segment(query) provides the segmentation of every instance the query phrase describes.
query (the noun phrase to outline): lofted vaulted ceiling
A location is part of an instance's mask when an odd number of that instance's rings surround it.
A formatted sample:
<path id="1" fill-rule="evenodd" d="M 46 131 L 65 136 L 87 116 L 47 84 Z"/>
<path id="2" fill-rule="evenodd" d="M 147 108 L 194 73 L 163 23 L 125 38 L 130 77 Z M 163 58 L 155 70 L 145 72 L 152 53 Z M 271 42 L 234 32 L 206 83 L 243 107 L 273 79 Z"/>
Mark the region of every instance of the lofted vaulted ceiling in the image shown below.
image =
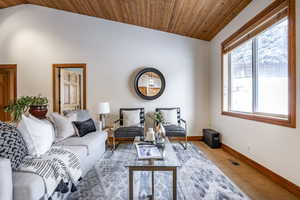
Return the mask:
<path id="1" fill-rule="evenodd" d="M 72 12 L 106 19 L 150 28 L 204 40 L 210 40 L 237 15 L 244 8 L 253 0 L 0 0 L 0 8 L 4 8 L 21 4 L 33 4 Z"/>

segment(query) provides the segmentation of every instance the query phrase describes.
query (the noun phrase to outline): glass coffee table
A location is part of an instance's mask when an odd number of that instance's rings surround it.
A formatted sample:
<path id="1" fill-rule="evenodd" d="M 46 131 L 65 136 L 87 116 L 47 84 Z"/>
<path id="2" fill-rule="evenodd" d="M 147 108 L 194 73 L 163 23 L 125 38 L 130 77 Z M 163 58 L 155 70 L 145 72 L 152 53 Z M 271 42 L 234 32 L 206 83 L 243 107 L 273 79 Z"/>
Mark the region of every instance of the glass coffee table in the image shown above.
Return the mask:
<path id="1" fill-rule="evenodd" d="M 139 160 L 139 156 L 136 150 L 136 159 L 127 164 L 126 167 L 128 167 L 129 171 L 129 200 L 133 200 L 133 179 L 134 171 L 148 171 L 152 172 L 152 194 L 147 196 L 153 200 L 154 198 L 154 172 L 157 171 L 171 171 L 172 173 L 173 178 L 172 183 L 173 187 L 173 199 L 176 200 L 177 198 L 177 168 L 181 166 L 181 165 L 170 142 L 167 137 L 163 146 L 163 148 L 159 148 L 161 152 L 162 156 L 162 158 L 158 159 L 147 159 Z M 134 146 L 137 142 L 141 142 L 139 137 L 136 137 L 134 141 Z"/>

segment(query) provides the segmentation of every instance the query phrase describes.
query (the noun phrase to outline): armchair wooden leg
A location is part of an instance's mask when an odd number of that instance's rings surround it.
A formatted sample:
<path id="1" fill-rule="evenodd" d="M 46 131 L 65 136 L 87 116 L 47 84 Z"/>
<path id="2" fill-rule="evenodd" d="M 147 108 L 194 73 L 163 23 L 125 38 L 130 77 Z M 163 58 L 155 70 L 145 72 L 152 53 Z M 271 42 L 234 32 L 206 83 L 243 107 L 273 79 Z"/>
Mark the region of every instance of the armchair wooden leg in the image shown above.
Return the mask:
<path id="1" fill-rule="evenodd" d="M 115 149 L 115 137 L 113 137 L 113 142 L 112 151 L 116 150 Z"/>
<path id="2" fill-rule="evenodd" d="M 186 151 L 187 147 L 187 142 L 188 144 L 187 139 L 187 134 L 185 137 L 185 146 L 184 148 Z"/>

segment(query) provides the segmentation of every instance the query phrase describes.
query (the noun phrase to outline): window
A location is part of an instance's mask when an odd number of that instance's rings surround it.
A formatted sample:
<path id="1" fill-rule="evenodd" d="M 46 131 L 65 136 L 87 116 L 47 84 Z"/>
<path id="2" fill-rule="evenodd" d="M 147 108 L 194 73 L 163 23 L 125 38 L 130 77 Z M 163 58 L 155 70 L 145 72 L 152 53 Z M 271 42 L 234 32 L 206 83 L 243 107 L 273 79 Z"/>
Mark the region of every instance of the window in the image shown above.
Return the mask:
<path id="1" fill-rule="evenodd" d="M 222 114 L 226 115 L 292 127 L 295 127 L 295 104 L 296 100 L 295 90 L 296 86 L 295 81 L 295 49 L 294 0 L 281 1 L 277 0 L 250 21 L 237 32 L 222 43 Z"/>

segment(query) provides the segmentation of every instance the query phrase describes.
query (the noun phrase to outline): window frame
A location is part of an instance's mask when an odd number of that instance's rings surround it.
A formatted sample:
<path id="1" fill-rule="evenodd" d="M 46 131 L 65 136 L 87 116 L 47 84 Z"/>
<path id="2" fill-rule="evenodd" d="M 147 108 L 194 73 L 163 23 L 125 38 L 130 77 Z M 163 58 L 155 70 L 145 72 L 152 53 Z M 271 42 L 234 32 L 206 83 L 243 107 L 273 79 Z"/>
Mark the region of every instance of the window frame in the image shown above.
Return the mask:
<path id="1" fill-rule="evenodd" d="M 267 7 L 233 34 L 221 44 L 221 114 L 224 115 L 251 120 L 273 124 L 294 128 L 296 128 L 296 55 L 296 40 L 295 17 L 295 0 L 276 0 Z M 257 39 L 255 38 L 258 34 L 271 27 L 286 17 L 288 20 L 288 100 L 288 115 L 280 115 L 256 112 L 247 113 L 249 112 L 231 111 L 230 109 L 231 105 L 230 100 L 230 89 L 231 91 L 230 81 L 228 81 L 228 110 L 224 110 L 224 55 L 228 54 L 228 64 L 230 59 L 230 54 L 227 53 L 249 40 L 252 40 L 252 50 L 257 44 Z M 253 76 L 253 86 L 252 88 L 253 92 L 257 92 L 256 76 Z M 274 14 L 278 14 L 277 19 L 270 20 L 271 16 L 274 16 Z M 253 111 L 257 110 L 254 104 L 258 101 L 252 101 Z M 252 58 L 252 62 L 256 64 L 256 54 Z M 231 80 L 231 74 L 228 70 L 228 80 Z M 253 95 L 252 99 L 254 99 L 258 95 Z M 252 70 L 252 74 L 257 73 Z M 287 12 L 283 11 L 287 10 Z M 275 20 L 275 22 L 271 21 Z"/>

